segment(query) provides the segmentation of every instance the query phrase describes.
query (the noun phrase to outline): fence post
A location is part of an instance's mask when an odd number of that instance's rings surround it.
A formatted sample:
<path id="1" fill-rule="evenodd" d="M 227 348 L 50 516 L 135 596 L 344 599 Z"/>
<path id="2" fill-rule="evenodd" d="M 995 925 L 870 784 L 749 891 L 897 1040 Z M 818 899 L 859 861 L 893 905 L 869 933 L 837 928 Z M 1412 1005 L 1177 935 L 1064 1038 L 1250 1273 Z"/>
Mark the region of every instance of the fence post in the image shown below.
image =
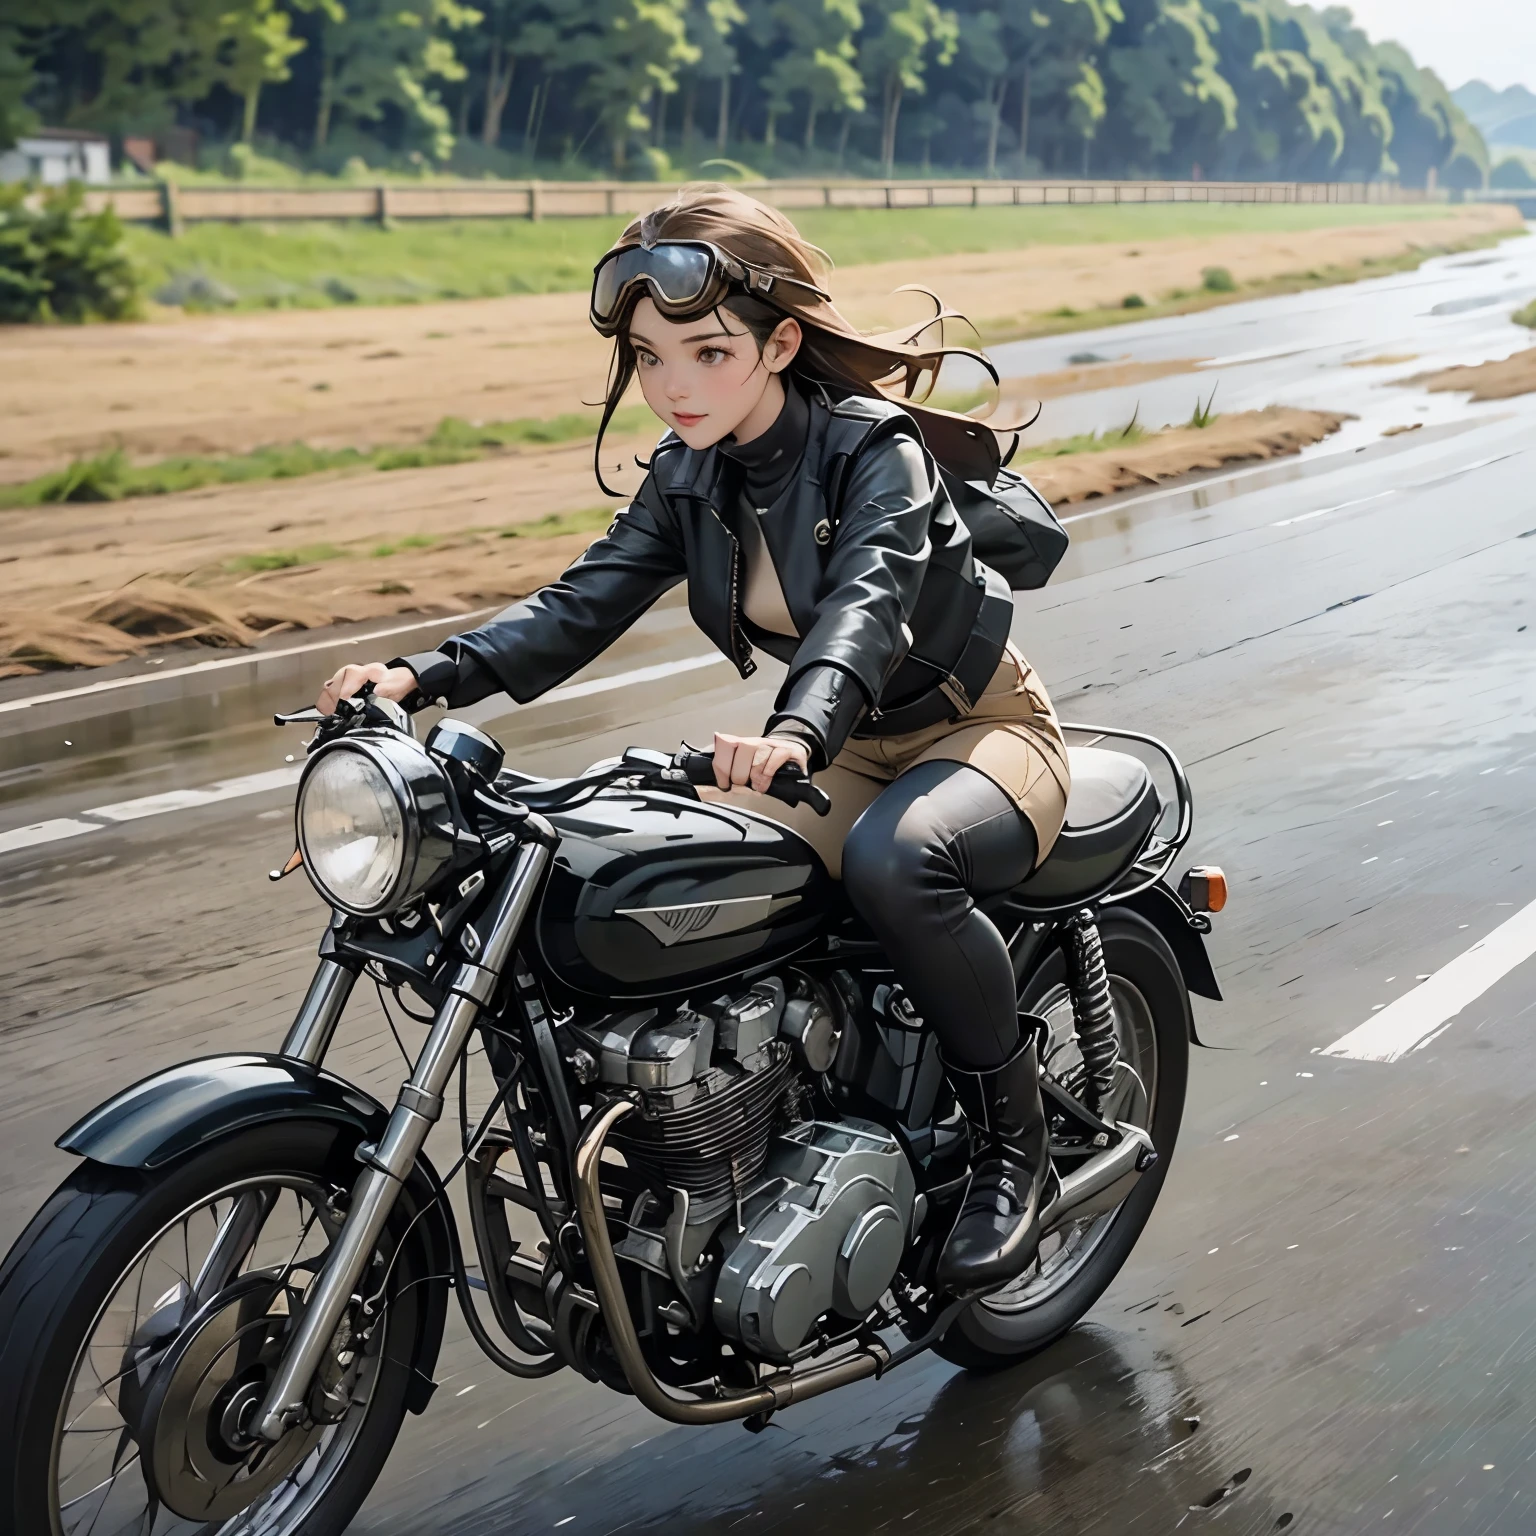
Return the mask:
<path id="1" fill-rule="evenodd" d="M 832 190 L 831 186 L 827 184 L 823 184 L 822 188 L 823 202 L 823 207 L 828 207 L 832 206 Z"/>
<path id="2" fill-rule="evenodd" d="M 163 224 L 167 234 L 174 238 L 179 238 L 185 231 L 180 199 L 180 190 L 175 181 L 168 178 L 160 182 Z"/>
<path id="3" fill-rule="evenodd" d="M 609 216 L 613 216 L 615 212 L 615 190 L 611 185 L 605 189 L 604 195 L 605 203 L 605 214 Z"/>
<path id="4" fill-rule="evenodd" d="M 541 184 L 537 180 L 530 182 L 528 190 L 528 219 L 535 222 L 539 221 L 542 215 L 541 204 Z"/>
<path id="5" fill-rule="evenodd" d="M 375 215 L 376 221 L 381 228 L 389 228 L 389 190 L 387 184 L 379 184 L 376 189 L 376 198 Z"/>

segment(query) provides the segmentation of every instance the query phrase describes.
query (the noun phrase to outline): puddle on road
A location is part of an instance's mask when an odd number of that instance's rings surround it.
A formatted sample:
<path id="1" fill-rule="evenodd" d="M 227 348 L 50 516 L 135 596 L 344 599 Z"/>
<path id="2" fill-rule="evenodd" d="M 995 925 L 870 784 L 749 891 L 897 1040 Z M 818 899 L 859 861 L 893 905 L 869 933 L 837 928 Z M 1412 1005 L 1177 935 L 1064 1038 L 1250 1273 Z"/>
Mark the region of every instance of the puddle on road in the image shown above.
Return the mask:
<path id="1" fill-rule="evenodd" d="M 1088 1323 L 1038 1356 L 1003 1372 L 948 1376 L 937 1362 L 873 1387 L 822 1399 L 815 1409 L 773 1420 L 763 1435 L 672 1431 L 599 1459 L 578 1482 L 563 1468 L 563 1487 L 548 1481 L 532 1446 L 502 1462 L 499 1498 L 486 1504 L 487 1479 L 433 1507 L 439 1532 L 551 1528 L 566 1519 L 577 1529 L 665 1528 L 670 1536 L 709 1536 L 732 1527 L 810 1536 L 864 1536 L 880 1530 L 1173 1531 L 1218 1490 L 1269 1527 L 1285 1510 L 1223 1449 L 1213 1431 L 1201 1428 L 1198 1392 L 1177 1359 L 1144 1337 Z M 398 1525 L 379 1526 L 379 1536 L 413 1528 L 404 1509 Z"/>

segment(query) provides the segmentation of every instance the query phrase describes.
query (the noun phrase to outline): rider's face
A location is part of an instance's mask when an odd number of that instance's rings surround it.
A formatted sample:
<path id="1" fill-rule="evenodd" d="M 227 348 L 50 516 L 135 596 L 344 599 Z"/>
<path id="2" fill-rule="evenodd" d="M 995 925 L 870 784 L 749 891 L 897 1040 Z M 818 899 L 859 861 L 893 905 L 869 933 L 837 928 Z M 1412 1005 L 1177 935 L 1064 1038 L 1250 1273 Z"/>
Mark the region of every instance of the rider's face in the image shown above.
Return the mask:
<path id="1" fill-rule="evenodd" d="M 743 321 L 722 307 L 698 319 L 678 322 L 663 317 L 649 297 L 639 300 L 631 319 L 628 335 L 636 353 L 638 374 L 646 403 L 690 448 L 706 449 L 737 429 L 762 406 L 775 374 L 787 366 L 801 338 L 796 321 L 784 320 L 761 349 Z"/>

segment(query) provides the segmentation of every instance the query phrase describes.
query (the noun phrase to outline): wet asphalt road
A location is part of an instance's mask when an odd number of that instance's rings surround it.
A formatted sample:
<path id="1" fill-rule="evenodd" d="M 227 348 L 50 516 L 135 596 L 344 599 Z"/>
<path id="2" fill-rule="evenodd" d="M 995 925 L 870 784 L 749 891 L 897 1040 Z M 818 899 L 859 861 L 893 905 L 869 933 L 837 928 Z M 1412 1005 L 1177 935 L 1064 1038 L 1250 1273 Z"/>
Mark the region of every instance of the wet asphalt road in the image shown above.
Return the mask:
<path id="1" fill-rule="evenodd" d="M 1184 1132 L 1161 1202 L 1140 1248 L 1084 1327 L 1027 1366 L 978 1379 L 931 1360 L 784 1413 L 763 1433 L 673 1430 L 602 1389 L 564 1378 L 532 1386 L 499 1377 L 452 1325 L 434 1406 L 408 1425 L 389 1470 L 354 1529 L 369 1536 L 765 1532 L 1078 1532 L 1519 1533 L 1536 1527 L 1536 1252 L 1531 1211 L 1536 1189 L 1536 960 L 1514 967 L 1425 1048 L 1389 1066 L 1315 1054 L 1536 898 L 1536 398 L 1482 407 L 1382 383 L 1406 368 L 1346 369 L 1349 353 L 1500 357 L 1520 343 L 1507 311 L 1536 293 L 1536 241 L 1520 241 L 1480 267 L 1441 262 L 1411 277 L 1024 347 L 1005 372 L 1039 371 L 1082 349 L 1141 357 L 1271 355 L 1212 369 L 1227 403 L 1342 405 L 1363 420 L 1301 461 L 1083 511 L 1068 569 L 1021 609 L 1016 634 L 1068 717 L 1154 731 L 1177 746 L 1197 795 L 1193 857 L 1223 863 L 1234 894 L 1210 941 L 1228 1002 L 1196 1007 L 1209 1050 L 1195 1053 Z M 278 790 L 128 822 L 0 857 L 0 1142 L 9 1176 L 0 1192 L 0 1240 L 7 1243 L 69 1165 L 50 1142 L 73 1117 L 120 1084 L 190 1054 L 275 1045 L 305 983 L 323 914 L 306 884 L 262 877 L 289 850 L 288 794 Z M 124 690 L 113 710 L 63 703 L 1 715 L 0 831 L 143 794 L 274 768 L 293 749 L 254 721 L 326 655 L 271 663 L 263 679 L 211 688 L 197 679 Z M 633 741 L 657 745 L 760 718 L 772 684 L 744 693 L 725 668 L 707 668 L 493 720 L 519 765 L 563 770 Z M 401 1072 L 375 1008 L 359 993 L 331 1062 L 387 1096 Z M 699 655 L 680 608 L 650 617 L 609 671 Z M 1077 397 L 1047 426 L 1114 418 L 1125 402 Z M 1417 420 L 1423 430 L 1383 440 L 1382 426 Z"/>

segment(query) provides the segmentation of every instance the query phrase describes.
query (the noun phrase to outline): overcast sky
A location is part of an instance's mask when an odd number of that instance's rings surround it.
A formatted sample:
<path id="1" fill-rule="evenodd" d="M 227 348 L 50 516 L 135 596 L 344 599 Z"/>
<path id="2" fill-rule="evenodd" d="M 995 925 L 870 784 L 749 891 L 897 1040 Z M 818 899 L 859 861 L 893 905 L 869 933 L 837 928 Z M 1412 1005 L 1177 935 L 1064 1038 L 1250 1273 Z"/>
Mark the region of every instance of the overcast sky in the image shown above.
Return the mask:
<path id="1" fill-rule="evenodd" d="M 1406 45 L 1418 63 L 1432 67 L 1452 89 L 1478 77 L 1501 89 L 1518 82 L 1536 90 L 1536 4 L 1531 0 L 1342 0 L 1373 39 L 1392 38 Z"/>

